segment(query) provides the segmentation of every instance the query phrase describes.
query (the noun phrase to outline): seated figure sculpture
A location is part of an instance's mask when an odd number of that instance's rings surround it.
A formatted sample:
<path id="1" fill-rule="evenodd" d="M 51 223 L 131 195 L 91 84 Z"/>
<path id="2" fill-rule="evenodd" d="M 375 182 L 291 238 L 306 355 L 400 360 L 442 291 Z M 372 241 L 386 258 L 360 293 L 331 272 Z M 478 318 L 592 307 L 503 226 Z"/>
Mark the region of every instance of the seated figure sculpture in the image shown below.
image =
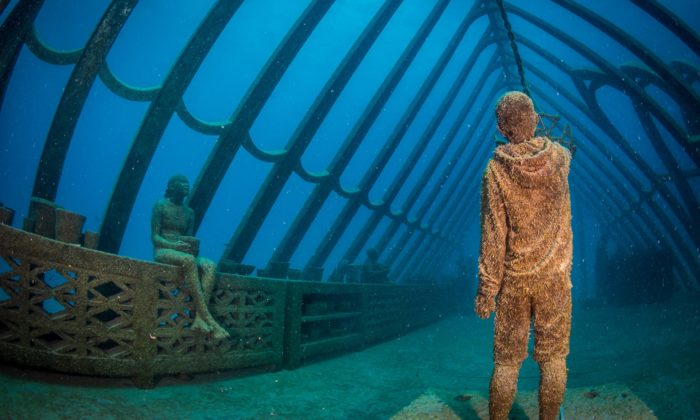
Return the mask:
<path id="1" fill-rule="evenodd" d="M 193 236 L 194 211 L 183 202 L 189 193 L 189 183 L 185 175 L 175 175 L 169 179 L 165 193 L 165 198 L 158 201 L 153 208 L 151 224 L 154 249 L 154 257 L 157 262 L 179 266 L 184 268 L 185 282 L 191 294 L 196 310 L 196 314 L 191 328 L 213 336 L 214 338 L 221 339 L 229 337 L 229 333 L 216 322 L 207 307 L 214 285 L 216 267 L 213 261 L 198 256 L 199 252 L 199 240 Z"/>
<path id="2" fill-rule="evenodd" d="M 383 264 L 378 261 L 379 254 L 378 250 L 374 248 L 367 249 L 367 260 L 362 267 L 362 283 L 388 283 L 388 268 Z"/>

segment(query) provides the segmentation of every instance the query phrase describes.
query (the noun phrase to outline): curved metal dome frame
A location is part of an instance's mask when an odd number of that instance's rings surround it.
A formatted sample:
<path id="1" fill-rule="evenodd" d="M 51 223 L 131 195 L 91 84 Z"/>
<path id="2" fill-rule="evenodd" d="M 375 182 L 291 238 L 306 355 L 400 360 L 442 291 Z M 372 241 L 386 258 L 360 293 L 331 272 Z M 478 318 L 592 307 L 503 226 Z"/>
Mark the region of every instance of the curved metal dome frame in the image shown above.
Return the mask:
<path id="1" fill-rule="evenodd" d="M 160 87 L 136 89 L 117 79 L 104 60 L 138 0 L 113 0 L 84 47 L 75 51 L 54 51 L 39 40 L 33 23 L 44 1 L 20 0 L 0 28 L 0 98 L 2 102 L 20 50 L 26 45 L 39 59 L 55 65 L 74 65 L 54 115 L 37 170 L 32 196 L 54 201 L 73 134 L 89 92 L 97 76 L 114 93 L 130 101 L 145 101 L 150 104 L 122 167 L 101 225 L 99 249 L 117 253 L 145 173 L 171 117 L 176 114 L 190 129 L 218 138 L 195 183 L 188 204 L 196 211 L 198 227 L 240 147 L 259 160 L 272 163 L 272 168 L 240 224 L 234 227 L 223 258 L 241 263 L 292 173 L 315 186 L 268 263 L 289 261 L 333 191 L 348 201 L 306 264 L 306 272 L 322 267 L 361 206 L 372 212 L 342 258 L 353 262 L 385 217 L 392 222 L 376 244 L 397 278 L 412 273 L 424 273 L 448 260 L 460 246 L 459 236 L 473 226 L 479 208 L 477 196 L 479 172 L 492 148 L 486 128 L 477 136 L 477 127 L 493 125 L 490 105 L 503 90 L 520 88 L 515 59 L 495 0 L 477 0 L 454 33 L 355 191 L 344 189 L 338 181 L 392 93 L 450 2 L 438 0 L 372 97 L 324 173 L 309 173 L 301 166 L 301 156 L 375 40 L 401 4 L 401 0 L 387 0 L 374 15 L 321 90 L 282 152 L 272 153 L 259 149 L 250 138 L 249 130 L 292 61 L 334 2 L 329 0 L 311 1 L 269 58 L 226 123 L 201 121 L 188 110 L 182 97 L 198 69 L 243 0 L 217 0 L 188 41 Z M 679 285 L 684 289 L 700 289 L 700 228 L 695 226 L 700 208 L 689 179 L 698 176 L 700 135 L 700 95 L 692 86 L 700 80 L 699 67 L 678 60 L 667 63 L 603 17 L 571 0 L 552 0 L 556 5 L 585 21 L 636 56 L 641 62 L 617 66 L 552 24 L 511 3 L 504 3 L 505 11 L 549 34 L 596 66 L 592 68 L 573 68 L 521 33 L 515 33 L 517 43 L 553 65 L 570 78 L 576 88 L 573 92 L 526 61 L 519 64 L 546 84 L 529 87 L 537 102 L 555 108 L 580 133 L 571 186 L 576 195 L 610 197 L 604 201 L 590 200 L 586 202 L 614 234 L 638 246 L 659 241 L 671 250 L 682 274 Z M 368 195 L 472 24 L 483 16 L 489 19 L 487 28 L 379 203 L 371 201 Z M 629 96 L 642 126 L 668 172 L 658 174 L 635 151 L 602 110 L 596 95 L 605 86 Z M 497 47 L 469 98 L 399 211 L 390 210 L 393 202 L 451 106 L 475 64 L 491 44 Z M 633 4 L 671 32 L 700 57 L 700 37 L 682 20 L 655 0 L 632 0 Z M 577 117 L 579 113 L 598 126 L 646 178 L 639 180 L 629 168 L 613 159 L 608 147 Z M 654 121 L 659 123 L 695 163 L 694 171 L 681 171 Z M 646 90 L 650 85 L 660 89 L 681 108 L 685 125 L 681 125 Z M 470 110 L 482 107 L 462 139 L 455 138 Z M 437 180 L 413 218 L 407 217 L 431 180 Z M 562 108 L 551 92 L 555 91 L 575 107 L 575 114 Z M 387 247 L 404 225 L 406 229 L 392 250 Z M 494 72 L 506 76 L 490 85 L 486 82 Z M 667 187 L 672 181 L 682 195 L 678 198 Z M 447 159 L 452 163 L 438 173 L 437 167 Z M 624 199 L 605 192 L 615 188 Z M 452 155 L 447 155 L 454 141 L 459 141 Z M 631 184 L 633 192 L 619 186 L 624 182 Z"/>

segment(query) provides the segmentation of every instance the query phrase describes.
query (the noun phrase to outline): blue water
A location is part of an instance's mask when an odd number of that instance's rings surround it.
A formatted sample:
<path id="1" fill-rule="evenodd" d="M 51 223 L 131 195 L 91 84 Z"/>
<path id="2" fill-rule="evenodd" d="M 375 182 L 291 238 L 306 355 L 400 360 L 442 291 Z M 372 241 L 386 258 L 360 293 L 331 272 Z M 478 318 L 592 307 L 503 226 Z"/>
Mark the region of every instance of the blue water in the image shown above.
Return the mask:
<path id="1" fill-rule="evenodd" d="M 226 124 L 265 63 L 309 2 L 245 1 L 224 28 L 182 97 L 189 112 L 203 121 Z M 85 229 L 98 231 L 123 160 L 147 110 L 148 102 L 129 101 L 117 96 L 98 78 L 93 84 L 74 133 L 55 199 L 58 204 L 87 216 Z M 249 131 L 253 144 L 263 151 L 284 150 L 295 129 L 349 48 L 379 8 L 380 1 L 340 1 L 333 5 L 289 66 Z M 16 210 L 15 225 L 20 225 L 26 215 L 39 155 L 64 85 L 73 66 L 43 63 L 24 46 L 14 69 L 0 115 L 2 176 L 13 180 L 2 188 L 1 202 Z M 135 7 L 108 54 L 105 64 L 125 85 L 145 89 L 159 88 L 181 51 L 214 2 L 142 2 Z M 403 1 L 319 127 L 301 158 L 302 167 L 313 174 L 325 171 L 345 138 L 435 2 Z M 176 115 L 170 119 L 137 196 L 119 254 L 145 259 L 152 258 L 148 224 L 152 203 L 161 195 L 169 175 L 182 172 L 194 182 L 218 138 L 188 128 Z M 466 1 L 451 1 L 340 177 L 340 185 L 348 191 L 356 187 L 393 131 L 472 4 Z M 462 126 L 423 191 L 430 191 L 445 165 L 460 165 L 472 156 L 485 160 L 472 143 L 454 163 L 454 151 L 472 124 L 478 126 L 476 133 L 495 130 L 491 115 L 475 121 L 477 110 L 492 107 L 496 97 L 485 97 L 489 87 L 504 77 L 502 66 L 490 76 L 464 122 L 454 121 L 490 58 L 499 51 L 491 44 L 481 54 L 418 162 L 389 206 L 394 211 L 405 210 L 413 220 L 426 197 L 426 192 L 407 210 L 403 204 L 453 124 Z M 236 155 L 198 230 L 203 254 L 218 260 L 272 166 L 241 149 Z M 370 201 L 380 203 L 392 182 L 434 115 L 480 37 L 485 33 L 490 19 L 482 15 L 471 26 L 396 149 L 369 192 Z M 109 2 L 46 2 L 35 20 L 37 36 L 54 50 L 67 51 L 82 48 Z M 698 56 L 667 29 L 633 5 L 585 5 L 626 32 L 664 61 L 681 60 L 697 64 Z M 294 173 L 242 261 L 263 268 L 314 187 Z M 539 0 L 528 5 L 528 11 L 579 39 L 614 66 L 641 61 L 632 52 L 561 6 Z M 599 210 L 577 190 L 576 162 L 572 169 L 575 242 L 575 293 L 592 296 L 593 263 L 600 220 Z M 598 91 L 598 102 L 622 136 L 656 174 L 668 173 L 639 123 L 627 94 L 607 85 Z M 532 72 L 526 72 L 529 83 L 547 92 L 556 102 L 534 97 L 541 112 L 571 114 L 608 148 L 602 158 L 614 173 L 614 164 L 622 164 L 647 189 L 651 182 L 604 132 L 561 94 Z M 537 43 L 572 68 L 589 68 L 594 64 L 566 44 L 514 13 L 509 13 L 515 34 Z M 347 200 L 333 193 L 293 256 L 291 265 L 303 267 Z M 526 45 L 519 45 L 523 61 L 541 70 L 574 96 L 579 97 L 569 77 Z M 472 217 L 452 233 L 463 246 L 460 257 L 477 253 L 478 218 Z M 326 272 L 335 266 L 370 213 L 362 208 L 326 263 Z M 660 128 L 680 170 L 691 170 L 696 167 L 681 146 Z M 677 121 L 682 121 L 678 104 L 658 88 L 649 87 L 650 94 Z M 666 5 L 692 26 L 697 21 L 690 1 L 674 1 Z M 639 193 L 620 177 L 609 193 L 624 201 Z M 574 125 L 575 139 L 592 154 L 602 155 Z M 367 246 L 377 241 L 390 222 L 384 217 Z M 685 201 L 673 184 L 668 187 L 676 200 Z M 464 211 L 476 211 L 475 193 Z M 687 242 L 679 246 L 692 247 L 692 242 L 681 228 L 679 232 Z M 452 253 L 441 262 L 446 266 L 454 266 Z M 663 199 L 657 203 L 674 218 Z M 689 180 L 697 191 L 697 176 Z M 448 179 L 450 183 L 478 181 Z M 15 2 L 2 14 L 5 19 Z"/>
<path id="2" fill-rule="evenodd" d="M 652 118 L 671 159 L 666 162 L 633 107 L 641 101 L 628 89 L 606 83 L 596 91 L 597 102 L 619 138 L 591 115 L 573 80 L 560 67 L 582 70 L 600 66 L 569 43 L 510 10 L 508 15 L 538 111 L 563 116 L 558 126 L 571 125 L 577 147 L 570 176 L 574 238 L 573 297 L 580 302 L 631 303 L 664 301 L 668 295 L 694 295 L 700 290 L 698 227 L 700 188 L 697 159 L 698 143 L 676 138 L 656 113 Z M 475 2 L 468 0 L 451 0 L 337 181 L 345 192 L 356 190 L 394 132 L 407 128 L 395 151 L 366 193 L 373 206 L 361 206 L 323 266 L 327 278 L 386 195 L 452 89 L 459 89 L 420 156 L 386 208 L 409 216 L 426 223 L 440 212 L 441 204 L 456 205 L 454 217 L 441 217 L 431 228 L 454 241 L 422 274 L 439 280 L 466 274 L 473 290 L 479 243 L 479 176 L 495 144 L 494 104 L 503 91 L 521 88 L 515 65 L 487 68 L 492 57 L 512 59 L 509 41 L 483 47 L 461 87 L 454 84 L 480 39 L 495 25 L 502 29 L 500 14 L 475 18 L 409 126 L 400 127 L 402 118 Z M 270 58 L 310 1 L 245 0 L 218 36 L 181 98 L 191 115 L 214 126 L 227 126 Z M 131 145 L 149 108 L 149 102 L 128 100 L 113 92 L 99 77 L 93 82 L 73 133 L 55 199 L 59 205 L 86 216 L 85 230 L 99 232 L 114 186 Z M 254 147 L 269 153 L 284 151 L 337 67 L 384 3 L 374 0 L 338 0 L 333 4 L 287 68 L 248 131 Z M 24 45 L 20 51 L 0 107 L 0 203 L 15 210 L 14 226 L 21 227 L 28 210 L 39 161 L 55 112 L 74 66 L 45 63 Z M 666 65 L 678 60 L 700 69 L 699 46 L 685 41 L 632 2 L 571 2 L 592 11 L 652 55 L 643 57 L 565 7 L 566 1 L 512 2 L 590 49 L 616 71 L 628 63 L 650 68 L 650 57 Z M 339 155 L 343 143 L 426 18 L 437 4 L 437 0 L 406 0 L 402 2 L 347 83 L 301 155 L 299 164 L 309 173 L 322 175 Z M 126 86 L 155 91 L 164 83 L 188 41 L 215 3 L 211 0 L 143 0 L 136 5 L 107 55 L 105 66 Z M 150 219 L 152 206 L 162 196 L 169 176 L 181 172 L 194 184 L 218 140 L 218 135 L 196 132 L 173 113 L 159 142 L 137 195 L 118 254 L 151 261 Z M 241 147 L 233 159 L 195 235 L 201 239 L 201 254 L 218 262 L 273 166 Z M 53 50 L 70 51 L 83 48 L 110 3 L 105 0 L 46 0 L 33 23 L 38 38 Z M 295 173 L 291 175 L 241 262 L 264 268 L 316 186 Z M 326 201 L 290 260 L 291 266 L 303 269 L 349 200 L 334 190 Z M 681 101 L 661 85 L 643 88 L 649 99 L 689 136 L 700 134 L 688 128 Z M 697 36 L 700 20 L 694 0 L 658 1 Z M 411 207 L 405 204 L 452 130 L 457 134 Z M 354 262 L 363 263 L 366 249 L 376 245 L 392 222 L 383 216 Z M 404 224 L 390 239 L 381 258 L 387 258 L 408 228 Z M 455 175 L 470 162 L 475 166 L 470 179 L 460 179 Z M 3 24 L 19 1 L 12 0 L 0 16 Z M 541 47 L 560 63 L 551 62 L 527 43 Z M 693 95 L 700 96 L 698 76 L 688 85 Z M 455 167 L 450 178 L 442 182 L 438 176 L 448 167 Z M 506 79 L 512 82 L 489 96 L 489 90 Z M 417 236 L 413 235 L 396 261 L 401 261 Z M 441 192 L 430 202 L 428 192 L 442 184 Z M 466 102 L 475 89 L 479 91 L 473 103 Z M 468 142 L 462 154 L 456 154 L 463 141 Z M 485 82 L 479 84 L 480 76 L 489 69 Z M 662 289 L 654 276 L 664 276 Z"/>

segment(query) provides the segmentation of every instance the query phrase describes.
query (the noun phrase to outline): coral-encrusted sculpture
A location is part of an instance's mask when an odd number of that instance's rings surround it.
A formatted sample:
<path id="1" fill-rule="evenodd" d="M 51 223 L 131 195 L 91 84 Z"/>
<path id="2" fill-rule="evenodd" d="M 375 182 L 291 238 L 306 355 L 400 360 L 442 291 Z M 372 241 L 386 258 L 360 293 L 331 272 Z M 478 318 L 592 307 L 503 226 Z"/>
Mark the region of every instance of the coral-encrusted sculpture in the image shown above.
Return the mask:
<path id="1" fill-rule="evenodd" d="M 154 205 L 151 223 L 154 248 L 154 259 L 159 262 L 184 267 L 185 281 L 192 295 L 196 310 L 196 316 L 191 328 L 211 335 L 216 338 L 222 339 L 229 337 L 228 332 L 218 324 L 210 313 L 207 306 L 214 286 L 216 268 L 212 261 L 199 256 L 199 240 L 193 237 L 194 211 L 183 202 L 189 193 L 189 183 L 186 177 L 182 175 L 175 175 L 169 180 L 165 194 L 165 199 L 160 200 Z"/>
<path id="2" fill-rule="evenodd" d="M 537 118 L 531 99 L 521 92 L 509 92 L 499 100 L 496 110 L 498 129 L 507 139 L 509 143 L 498 146 L 483 175 L 481 202 L 481 236 L 479 266 L 479 284 L 474 308 L 478 316 L 486 319 L 495 309 L 494 368 L 490 386 L 489 411 L 491 419 L 506 419 L 514 399 L 519 369 L 527 354 L 527 344 L 531 318 L 534 318 L 535 349 L 534 356 L 540 367 L 541 376 L 539 392 L 540 419 L 556 419 L 566 385 L 566 358 L 568 354 L 571 319 L 571 286 L 572 238 L 570 200 L 568 178 L 571 155 L 567 149 L 545 137 L 534 137 Z"/>

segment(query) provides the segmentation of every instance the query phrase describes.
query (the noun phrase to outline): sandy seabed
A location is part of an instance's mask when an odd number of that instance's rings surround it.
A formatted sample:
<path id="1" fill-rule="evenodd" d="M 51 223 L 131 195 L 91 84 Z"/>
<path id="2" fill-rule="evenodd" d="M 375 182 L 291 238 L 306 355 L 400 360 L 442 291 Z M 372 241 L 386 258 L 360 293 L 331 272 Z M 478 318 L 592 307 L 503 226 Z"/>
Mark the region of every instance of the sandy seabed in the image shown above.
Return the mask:
<path id="1" fill-rule="evenodd" d="M 451 317 L 402 337 L 350 354 L 308 364 L 297 370 L 262 373 L 202 375 L 191 378 L 163 378 L 154 390 L 135 389 L 128 380 L 95 379 L 36 372 L 0 365 L 0 413 L 3 417 L 52 419 L 67 418 L 127 418 L 332 419 L 487 419 L 488 382 L 492 366 L 491 356 L 493 320 L 483 321 L 468 315 Z M 564 407 L 565 419 L 700 419 L 700 296 L 687 296 L 663 303 L 614 307 L 575 302 L 569 363 L 569 379 Z M 537 418 L 538 368 L 530 357 L 523 366 L 511 418 Z"/>

